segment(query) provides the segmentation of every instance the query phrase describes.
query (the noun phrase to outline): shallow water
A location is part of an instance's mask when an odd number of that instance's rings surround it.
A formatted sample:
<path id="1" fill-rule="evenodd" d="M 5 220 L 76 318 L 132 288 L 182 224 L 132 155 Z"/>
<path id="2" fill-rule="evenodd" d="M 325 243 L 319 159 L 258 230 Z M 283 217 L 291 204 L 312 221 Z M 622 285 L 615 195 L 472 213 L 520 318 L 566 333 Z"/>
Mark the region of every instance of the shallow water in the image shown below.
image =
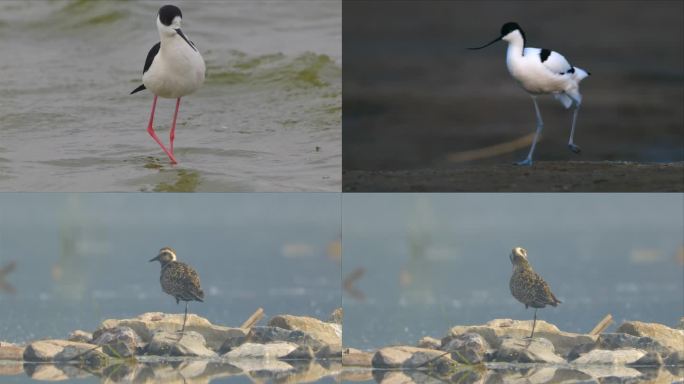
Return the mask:
<path id="1" fill-rule="evenodd" d="M 184 13 L 183 30 L 197 44 L 207 63 L 207 76 L 204 88 L 182 100 L 175 143 L 179 165 L 171 166 L 161 150 L 145 131 L 153 98 L 148 91 L 129 96 L 130 91 L 140 84 L 146 52 L 159 40 L 154 19 L 160 3 L 152 1 L 34 1 L 12 0 L 0 2 L 0 51 L 13 53 L 0 58 L 0 190 L 11 191 L 340 191 L 341 175 L 341 5 L 340 1 L 176 1 Z M 175 104 L 172 100 L 159 99 L 154 126 L 166 144 Z"/>
<path id="2" fill-rule="evenodd" d="M 525 247 L 532 265 L 550 285 L 562 305 L 538 310 L 538 318 L 555 324 L 563 331 L 587 333 L 609 312 L 616 321 L 607 331 L 612 332 L 625 320 L 638 320 L 676 326 L 684 313 L 684 261 L 683 224 L 684 198 L 675 194 L 462 194 L 344 194 L 342 210 L 344 242 L 343 275 L 349 281 L 343 294 L 343 306 L 345 310 L 344 341 L 346 346 L 369 349 L 395 344 L 414 345 L 422 336 L 443 337 L 452 326 L 484 323 L 496 318 L 531 320 L 534 313 L 512 297 L 509 291 L 511 265 L 508 256 L 515 245 Z"/>
<path id="3" fill-rule="evenodd" d="M 0 267 L 13 260 L 17 268 L 3 279 L 15 292 L 0 288 L 0 340 L 20 343 L 39 338 L 64 338 L 74 329 L 94 330 L 104 319 L 133 317 L 145 312 L 183 313 L 184 306 L 162 292 L 159 283 L 160 265 L 148 262 L 164 246 L 173 246 L 180 260 L 191 264 L 199 273 L 205 294 L 204 303 L 190 302 L 189 311 L 205 317 L 215 324 L 239 327 L 258 307 L 264 307 L 265 315 L 261 325 L 272 316 L 283 313 L 312 316 L 324 319 L 340 304 L 340 266 L 335 244 L 340 235 L 339 198 L 334 194 L 139 194 L 46 194 L 0 193 Z"/>
<path id="4" fill-rule="evenodd" d="M 203 383 L 214 382 L 227 383 L 275 382 L 296 383 L 300 382 L 333 383 L 338 382 L 336 378 L 342 369 L 340 361 L 319 361 L 315 362 L 295 361 L 275 361 L 261 362 L 257 361 L 229 362 L 218 360 L 169 359 L 159 360 L 145 358 L 141 361 L 111 365 L 100 370 L 92 370 L 71 365 L 64 365 L 6 362 L 0 362 L 0 371 L 14 374 L 2 377 L 11 383 L 27 382 L 60 381 L 67 380 L 88 383 L 135 383 L 156 382 Z"/>

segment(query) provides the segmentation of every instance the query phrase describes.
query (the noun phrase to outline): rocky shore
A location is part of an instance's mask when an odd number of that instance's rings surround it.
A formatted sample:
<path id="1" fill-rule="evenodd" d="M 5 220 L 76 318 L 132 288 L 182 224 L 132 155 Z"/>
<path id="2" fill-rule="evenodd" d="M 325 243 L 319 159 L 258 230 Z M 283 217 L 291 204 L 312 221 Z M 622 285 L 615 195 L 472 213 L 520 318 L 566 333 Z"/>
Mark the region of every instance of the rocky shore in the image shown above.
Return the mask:
<path id="1" fill-rule="evenodd" d="M 533 321 L 519 321 L 508 319 L 496 319 L 482 325 L 454 326 L 440 339 L 425 336 L 414 346 L 403 345 L 386 347 L 370 352 L 345 348 L 342 359 L 349 381 L 373 380 L 384 383 L 395 383 L 428 382 L 436 377 L 448 381 L 457 379 L 461 382 L 501 382 L 516 381 L 524 378 L 528 382 L 542 383 L 563 381 L 622 382 L 628 378 L 630 382 L 681 382 L 684 372 L 684 319 L 675 329 L 661 324 L 627 321 L 620 325 L 614 333 L 582 334 L 563 332 L 554 325 L 543 321 L 537 321 L 534 339 L 528 339 Z"/>
<path id="2" fill-rule="evenodd" d="M 342 332 L 340 308 L 325 321 L 310 317 L 284 314 L 272 317 L 265 326 L 255 326 L 264 314 L 260 309 L 240 327 L 228 327 L 215 324 L 197 315 L 189 314 L 182 339 L 179 332 L 183 321 L 183 314 L 145 313 L 130 319 L 107 319 L 93 333 L 76 329 L 65 339 L 38 340 L 22 345 L 0 342 L 0 376 L 25 374 L 36 380 L 61 380 L 94 375 L 116 382 L 175 381 L 174 377 L 185 380 L 196 378 L 201 381 L 215 377 L 245 375 L 262 380 L 276 380 L 286 382 L 310 381 L 329 376 L 338 376 L 341 370 Z"/>

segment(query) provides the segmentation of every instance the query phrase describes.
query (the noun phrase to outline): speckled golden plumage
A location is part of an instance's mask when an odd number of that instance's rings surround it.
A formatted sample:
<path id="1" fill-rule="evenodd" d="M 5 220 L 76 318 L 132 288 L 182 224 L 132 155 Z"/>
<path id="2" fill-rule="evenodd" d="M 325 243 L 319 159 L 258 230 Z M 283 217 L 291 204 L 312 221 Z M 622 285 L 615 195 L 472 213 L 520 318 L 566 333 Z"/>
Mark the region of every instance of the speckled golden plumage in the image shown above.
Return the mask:
<path id="1" fill-rule="evenodd" d="M 199 276 L 193 268 L 184 263 L 176 261 L 171 261 L 162 267 L 160 278 L 162 289 L 165 293 L 175 297 L 177 302 L 181 301 L 203 301 L 204 295 L 203 290 L 201 289 Z"/>
<path id="2" fill-rule="evenodd" d="M 556 307 L 561 301 L 557 299 L 544 279 L 536 273 L 529 263 L 526 250 L 517 246 L 512 251 L 510 257 L 513 267 L 513 272 L 509 284 L 510 290 L 514 298 L 524 304 L 526 308 L 530 307 L 535 308 L 534 320 L 531 337 L 534 335 L 534 327 L 536 324 L 536 310 L 550 305 Z"/>
<path id="3" fill-rule="evenodd" d="M 203 302 L 204 294 L 201 288 L 199 276 L 195 270 L 187 264 L 177 261 L 175 252 L 171 247 L 166 247 L 161 249 L 156 257 L 150 260 L 150 262 L 159 261 L 161 265 L 161 270 L 160 281 L 163 291 L 176 299 L 177 305 L 181 300 L 186 302 L 185 312 L 181 332 L 182 337 L 187 318 L 188 302 L 193 300 Z"/>

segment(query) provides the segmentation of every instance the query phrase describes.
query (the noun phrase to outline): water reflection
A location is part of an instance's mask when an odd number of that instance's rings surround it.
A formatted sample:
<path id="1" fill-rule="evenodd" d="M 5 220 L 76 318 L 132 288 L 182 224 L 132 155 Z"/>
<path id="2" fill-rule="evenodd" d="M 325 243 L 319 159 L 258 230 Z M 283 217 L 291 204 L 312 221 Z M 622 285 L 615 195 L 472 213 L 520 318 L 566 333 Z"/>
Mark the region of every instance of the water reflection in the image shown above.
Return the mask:
<path id="1" fill-rule="evenodd" d="M 680 367 L 645 368 L 610 366 L 574 367 L 570 366 L 522 365 L 513 366 L 507 365 L 458 370 L 442 376 L 433 375 L 425 371 L 383 370 L 356 370 L 345 373 L 345 382 L 410 383 L 457 383 L 461 384 L 482 383 L 533 383 L 606 382 L 617 382 L 644 383 L 648 382 L 669 383 L 679 381 L 684 373 L 684 369 Z"/>
<path id="2" fill-rule="evenodd" d="M 219 379 L 223 382 L 237 382 L 246 379 L 257 382 L 294 383 L 311 382 L 336 382 L 342 370 L 341 362 L 337 360 L 305 361 L 257 360 L 245 360 L 238 362 L 232 362 L 204 360 L 190 360 L 186 359 L 172 360 L 159 360 L 128 362 L 109 365 L 101 369 L 90 369 L 86 367 L 66 364 L 47 364 L 14 362 L 0 364 L 0 376 L 14 376 L 18 378 L 24 375 L 33 380 L 40 381 L 59 381 L 81 379 L 111 383 L 146 383 L 151 382 L 162 383 L 208 383 Z"/>

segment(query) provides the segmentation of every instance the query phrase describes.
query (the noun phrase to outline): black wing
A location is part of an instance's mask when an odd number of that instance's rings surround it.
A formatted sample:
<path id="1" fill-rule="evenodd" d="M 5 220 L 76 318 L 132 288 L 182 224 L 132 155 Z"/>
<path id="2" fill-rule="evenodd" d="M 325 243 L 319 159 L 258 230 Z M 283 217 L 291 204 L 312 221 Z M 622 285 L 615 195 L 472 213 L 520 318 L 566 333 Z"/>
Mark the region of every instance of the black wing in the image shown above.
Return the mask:
<path id="1" fill-rule="evenodd" d="M 160 48 L 160 42 L 159 42 L 153 46 L 148 53 L 145 63 L 144 67 L 143 74 L 148 71 L 148 70 L 152 64 L 154 59 L 158 53 Z M 142 90 L 146 89 L 144 85 L 140 85 L 140 86 L 131 92 L 131 94 L 133 94 Z"/>

